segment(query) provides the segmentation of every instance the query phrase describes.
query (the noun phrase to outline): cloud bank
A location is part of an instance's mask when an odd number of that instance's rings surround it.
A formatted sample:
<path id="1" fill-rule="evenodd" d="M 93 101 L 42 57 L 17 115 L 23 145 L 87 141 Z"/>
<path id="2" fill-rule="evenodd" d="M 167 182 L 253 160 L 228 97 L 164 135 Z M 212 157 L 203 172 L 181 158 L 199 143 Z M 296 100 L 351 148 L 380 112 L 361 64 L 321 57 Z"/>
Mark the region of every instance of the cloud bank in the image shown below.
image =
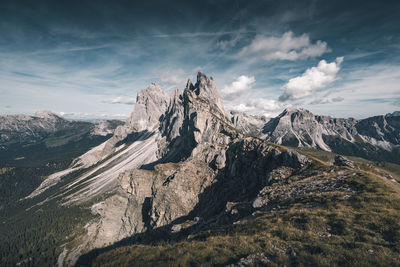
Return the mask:
<path id="1" fill-rule="evenodd" d="M 245 103 L 241 103 L 236 105 L 231 106 L 231 110 L 249 113 L 252 114 L 261 114 L 267 117 L 275 116 L 276 115 L 282 111 L 283 105 L 280 103 L 274 100 L 267 99 L 261 98 L 256 98 L 252 99 L 248 99 L 243 102 Z"/>
<path id="2" fill-rule="evenodd" d="M 260 96 L 258 91 L 252 89 L 256 82 L 256 80 L 254 76 L 241 75 L 235 79 L 232 83 L 223 87 L 222 92 L 223 97 L 227 108 L 230 110 L 249 113 L 250 114 L 259 115 L 263 115 L 267 117 L 275 116 L 282 110 L 283 104 L 277 101 L 269 99 L 264 98 Z"/>
<path id="3" fill-rule="evenodd" d="M 110 99 L 104 100 L 103 103 L 114 104 L 123 104 L 132 105 L 136 103 L 136 98 L 129 98 L 120 96 L 112 99 Z"/>
<path id="4" fill-rule="evenodd" d="M 222 90 L 224 97 L 228 98 L 228 99 L 250 90 L 255 83 L 256 80 L 255 80 L 254 76 L 249 76 L 241 75 L 233 82 L 229 85 L 225 85 Z"/>
<path id="5" fill-rule="evenodd" d="M 316 90 L 321 89 L 326 87 L 337 79 L 337 74 L 340 69 L 340 66 L 343 61 L 343 57 L 338 57 L 335 62 L 327 63 L 325 60 L 321 60 L 316 67 L 309 68 L 300 76 L 291 79 L 280 89 L 283 90 L 283 94 L 279 97 L 279 101 L 295 100 L 303 98 L 311 95 Z"/>

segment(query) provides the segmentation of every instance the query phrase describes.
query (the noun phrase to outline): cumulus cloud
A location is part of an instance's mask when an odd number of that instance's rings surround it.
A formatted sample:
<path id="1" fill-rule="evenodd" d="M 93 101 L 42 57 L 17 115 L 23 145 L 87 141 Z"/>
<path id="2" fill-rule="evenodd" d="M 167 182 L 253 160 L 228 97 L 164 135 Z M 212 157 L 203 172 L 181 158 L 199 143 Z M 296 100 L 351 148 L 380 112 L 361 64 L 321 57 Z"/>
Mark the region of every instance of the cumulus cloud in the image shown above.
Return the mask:
<path id="1" fill-rule="evenodd" d="M 315 43 L 311 43 L 309 36 L 306 34 L 296 37 L 292 32 L 287 32 L 279 37 L 261 35 L 257 35 L 250 44 L 241 50 L 238 55 L 239 57 L 250 56 L 259 56 L 266 60 L 286 60 L 293 61 L 303 59 L 318 57 L 325 53 L 330 51 L 327 45 L 327 43 L 319 40 Z"/>
<path id="2" fill-rule="evenodd" d="M 249 100 L 245 103 L 241 103 L 234 107 L 235 110 L 243 112 L 252 111 L 274 111 L 281 108 L 281 106 L 277 101 L 268 99 L 258 98 L 256 99 L 251 99 Z"/>
<path id="3" fill-rule="evenodd" d="M 240 102 L 238 103 L 230 103 L 229 102 L 228 107 L 230 110 L 248 113 L 250 114 L 263 115 L 266 117 L 272 117 L 277 115 L 281 112 L 284 107 L 285 106 L 281 103 L 274 100 L 262 98 L 252 98 Z"/>
<path id="4" fill-rule="evenodd" d="M 132 105 L 136 103 L 136 98 L 130 98 L 120 96 L 112 99 L 110 99 L 104 100 L 103 103 L 114 104 L 123 104 Z"/>
<path id="5" fill-rule="evenodd" d="M 324 88 L 336 80 L 338 79 L 336 75 L 340 69 L 340 66 L 343 60 L 343 57 L 338 57 L 335 62 L 328 63 L 324 60 L 321 60 L 316 67 L 309 68 L 300 76 L 291 79 L 280 89 L 284 92 L 279 98 L 280 101 L 295 100 L 303 98 L 312 95 L 313 92 L 318 89 Z"/>
<path id="6" fill-rule="evenodd" d="M 265 117 L 269 117 L 274 116 L 280 113 L 284 105 L 280 102 L 273 100 L 261 97 L 258 92 L 252 89 L 256 82 L 256 80 L 254 76 L 241 75 L 234 80 L 230 85 L 225 85 L 221 91 L 223 96 L 224 102 L 226 106 L 229 110 L 235 111 L 244 112 L 255 115 L 264 115 Z"/>
<path id="7" fill-rule="evenodd" d="M 225 85 L 223 89 L 222 90 L 223 95 L 227 97 L 230 96 L 234 95 L 238 95 L 251 89 L 253 85 L 254 85 L 256 81 L 254 77 L 255 76 L 249 76 L 241 75 L 233 82 L 229 85 Z"/>

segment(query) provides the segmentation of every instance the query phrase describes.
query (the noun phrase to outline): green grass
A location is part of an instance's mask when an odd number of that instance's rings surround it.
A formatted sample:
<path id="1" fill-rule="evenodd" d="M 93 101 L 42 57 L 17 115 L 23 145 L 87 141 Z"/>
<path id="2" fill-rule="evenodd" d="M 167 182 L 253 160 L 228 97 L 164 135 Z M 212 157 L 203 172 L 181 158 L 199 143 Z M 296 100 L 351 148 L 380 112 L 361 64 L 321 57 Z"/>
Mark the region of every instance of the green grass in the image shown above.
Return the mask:
<path id="1" fill-rule="evenodd" d="M 273 266 L 293 265 L 306 266 L 366 266 L 377 265 L 381 266 L 400 265 L 400 189 L 397 184 L 389 181 L 383 175 L 375 174 L 361 168 L 357 170 L 343 168 L 339 171 L 349 175 L 345 182 L 354 189 L 356 193 L 338 192 L 312 195 L 304 198 L 285 201 L 277 211 L 264 211 L 255 216 L 245 219 L 234 225 L 227 226 L 223 232 L 211 229 L 200 233 L 192 234 L 188 239 L 166 243 L 160 242 L 150 245 L 139 244 L 116 248 L 101 254 L 92 260 L 92 266 L 217 266 L 232 263 L 250 254 L 263 253 L 267 256 Z M 307 152 L 313 157 L 328 160 L 333 154 Z M 320 164 L 319 169 L 332 167 Z M 372 164 L 367 162 L 359 162 L 358 164 Z"/>

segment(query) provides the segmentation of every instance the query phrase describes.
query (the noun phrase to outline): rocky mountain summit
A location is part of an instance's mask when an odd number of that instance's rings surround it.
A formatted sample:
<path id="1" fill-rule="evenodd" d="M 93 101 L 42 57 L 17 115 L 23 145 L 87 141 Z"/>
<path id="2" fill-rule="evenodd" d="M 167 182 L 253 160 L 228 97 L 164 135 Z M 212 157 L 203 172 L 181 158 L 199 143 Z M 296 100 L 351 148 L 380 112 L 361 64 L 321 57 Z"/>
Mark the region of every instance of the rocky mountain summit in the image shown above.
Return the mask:
<path id="1" fill-rule="evenodd" d="M 92 212 L 100 216 L 86 225 L 87 235 L 83 237 L 80 246 L 63 254 L 62 261 L 72 263 L 83 249 L 100 247 L 129 236 L 167 225 L 181 217 L 193 214 L 204 218 L 214 216 L 225 209 L 226 203 L 230 201 L 249 201 L 255 197 L 262 188 L 274 180 L 267 180 L 268 173 L 281 168 L 286 176 L 297 169 L 309 166 L 310 162 L 307 158 L 291 150 L 286 151 L 267 144 L 262 140 L 252 137 L 246 137 L 232 123 L 230 114 L 226 112 L 222 105 L 222 101 L 213 80 L 202 73 L 198 73 L 195 85 L 189 80 L 182 93 L 178 88 L 170 96 L 155 83 L 139 93 L 134 110 L 124 125 L 118 127 L 111 138 L 76 159 L 69 169 L 50 175 L 27 199 L 38 197 L 55 186 L 62 185 L 60 191 L 45 200 L 60 199 L 63 205 L 82 205 L 94 199 L 103 199 L 90 207 Z M 236 114 L 235 123 L 242 125 L 239 116 L 244 116 Z M 256 124 L 257 118 L 247 126 Z"/>

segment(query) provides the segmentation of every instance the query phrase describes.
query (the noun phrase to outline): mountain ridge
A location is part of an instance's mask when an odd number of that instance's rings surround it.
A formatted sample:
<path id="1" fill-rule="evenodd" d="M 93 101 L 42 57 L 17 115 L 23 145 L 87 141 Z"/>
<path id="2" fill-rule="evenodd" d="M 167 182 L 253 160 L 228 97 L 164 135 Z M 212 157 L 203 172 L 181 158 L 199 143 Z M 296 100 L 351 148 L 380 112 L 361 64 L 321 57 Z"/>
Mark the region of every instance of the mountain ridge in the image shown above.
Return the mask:
<path id="1" fill-rule="evenodd" d="M 267 140 L 279 144 L 297 147 L 306 147 L 319 149 L 336 152 L 341 154 L 359 156 L 370 159 L 377 160 L 384 154 L 386 155 L 382 159 L 394 162 L 400 162 L 400 117 L 396 116 L 381 115 L 359 120 L 351 118 L 345 119 L 326 116 L 314 115 L 310 111 L 303 109 L 286 109 L 282 113 L 265 124 L 261 136 Z M 351 148 L 347 151 L 343 150 L 347 147 Z"/>
<path id="2" fill-rule="evenodd" d="M 72 266 L 83 252 L 111 244 L 132 236 L 144 236 L 160 229 L 168 233 L 178 233 L 186 227 L 185 223 L 198 227 L 227 224 L 270 208 L 270 200 L 279 193 L 270 190 L 272 185 L 279 184 L 279 188 L 293 192 L 284 197 L 290 199 L 291 194 L 300 197 L 315 194 L 354 194 L 354 189 L 345 183 L 351 172 L 358 172 L 356 164 L 345 158 L 335 158 L 323 162 L 312 153 L 302 149 L 307 145 L 333 151 L 325 136 L 339 137 L 349 143 L 356 142 L 358 119 L 340 119 L 315 115 L 305 109 L 286 109 L 278 116 L 268 121 L 264 118 L 226 111 L 213 79 L 199 71 L 195 85 L 189 79 L 183 91 L 176 88 L 170 95 L 155 83 L 139 92 L 134 110 L 124 124 L 117 127 L 110 138 L 76 158 L 69 167 L 46 177 L 38 187 L 19 202 L 31 203 L 27 210 L 45 209 L 48 204 L 63 209 L 84 208 L 92 218 L 81 225 L 81 233 L 70 240 L 59 255 L 58 263 Z M 396 128 L 386 128 L 385 132 L 374 131 L 368 134 L 371 138 L 380 137 L 396 141 Z M 367 125 L 376 124 L 380 130 L 379 121 L 390 122 L 398 120 L 379 116 L 366 121 Z M 333 172 L 337 175 L 326 181 L 320 178 Z M 284 146 L 288 142 L 292 147 Z"/>

